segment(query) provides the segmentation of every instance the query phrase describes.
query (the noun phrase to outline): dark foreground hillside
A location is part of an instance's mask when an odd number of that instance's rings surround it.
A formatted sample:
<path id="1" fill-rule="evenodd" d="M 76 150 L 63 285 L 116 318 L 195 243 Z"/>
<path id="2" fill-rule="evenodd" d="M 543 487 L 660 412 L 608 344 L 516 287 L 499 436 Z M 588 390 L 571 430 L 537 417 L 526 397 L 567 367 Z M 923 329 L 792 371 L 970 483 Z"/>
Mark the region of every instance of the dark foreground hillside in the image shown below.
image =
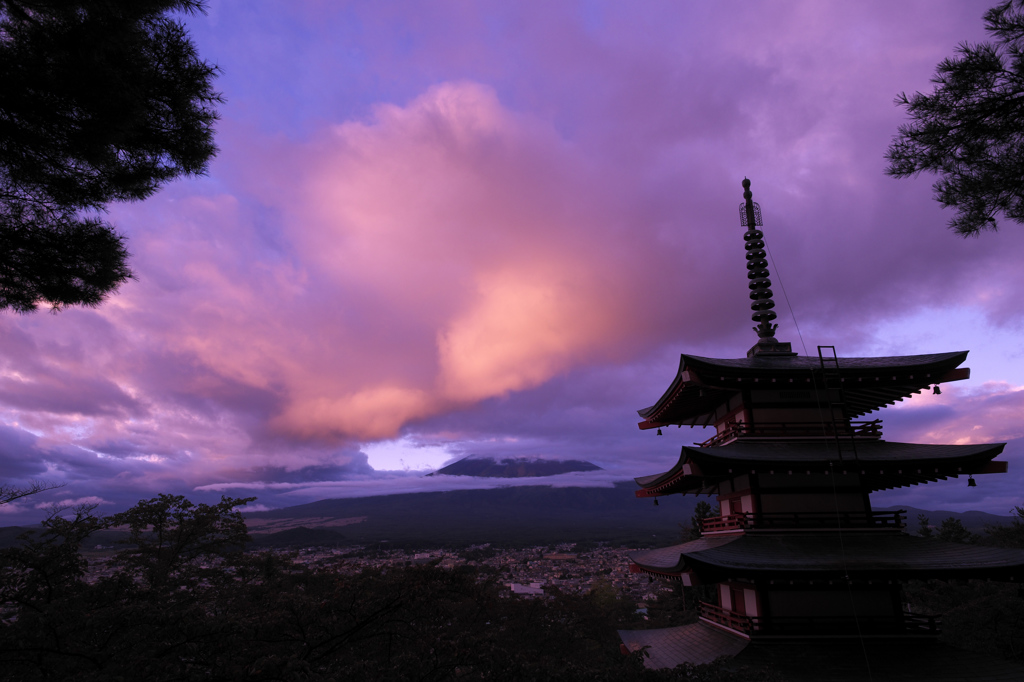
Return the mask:
<path id="1" fill-rule="evenodd" d="M 313 568 L 276 552 L 243 552 L 250 536 L 238 507 L 248 501 L 225 498 L 217 505 L 194 504 L 181 497 L 163 495 L 102 519 L 84 508 L 65 518 L 55 516 L 16 546 L 0 550 L 0 681 L 211 680 L 279 680 L 313 682 L 349 680 L 579 680 L 763 682 L 865 679 L 859 666 L 871 657 L 871 679 L 976 679 L 959 675 L 891 676 L 895 669 L 876 665 L 871 642 L 826 655 L 824 645 L 811 641 L 788 643 L 785 658 L 772 658 L 781 648 L 751 647 L 736 658 L 703 666 L 654 671 L 643 668 L 643 652 L 620 656 L 616 630 L 681 624 L 694 617 L 695 599 L 708 599 L 700 586 L 651 601 L 648 621 L 606 581 L 597 580 L 586 594 L 562 594 L 554 587 L 538 599 L 520 599 L 510 594 L 493 567 L 380 566 L 354 570 L 339 554 Z M 934 662 L 948 672 L 981 670 L 987 660 L 1024 659 L 1024 601 L 1017 585 L 971 581 L 961 585 L 932 581 L 908 585 L 904 596 L 917 613 L 944 613 L 945 644 L 975 651 L 971 654 L 946 651 Z M 115 527 L 127 534 L 128 543 L 87 581 L 87 563 L 79 548 L 94 534 Z M 990 538 L 1016 547 L 1024 543 L 1024 508 L 1012 524 Z M 900 659 L 904 651 L 898 646 L 883 657 Z"/>
<path id="2" fill-rule="evenodd" d="M 621 655 L 616 629 L 644 626 L 631 600 L 620 599 L 607 585 L 584 595 L 551 594 L 542 599 L 514 598 L 491 571 L 409 566 L 367 569 L 353 575 L 331 564 L 312 569 L 281 554 L 242 552 L 248 536 L 235 500 L 225 499 L 220 505 L 194 505 L 183 498 L 162 496 L 113 517 L 97 518 L 84 511 L 69 519 L 51 518 L 43 531 L 16 547 L 0 550 L 0 680 L 12 682 L 138 680 L 274 680 L 316 682 L 351 680 L 437 681 L 446 680 L 702 680 L 706 682 L 779 679 L 761 670 L 728 671 L 717 665 L 667 671 L 645 670 L 642 655 Z M 82 541 L 96 531 L 114 526 L 127 529 L 132 542 L 109 562 L 109 569 L 91 581 L 85 580 L 86 563 L 79 550 Z"/>

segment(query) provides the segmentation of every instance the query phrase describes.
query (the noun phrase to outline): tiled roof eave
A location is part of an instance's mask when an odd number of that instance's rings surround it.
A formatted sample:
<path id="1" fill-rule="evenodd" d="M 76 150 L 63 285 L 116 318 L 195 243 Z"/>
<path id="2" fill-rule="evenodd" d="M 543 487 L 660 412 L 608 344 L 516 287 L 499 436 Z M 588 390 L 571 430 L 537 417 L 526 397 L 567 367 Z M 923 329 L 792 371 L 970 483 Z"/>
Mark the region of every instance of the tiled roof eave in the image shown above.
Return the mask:
<path id="1" fill-rule="evenodd" d="M 895 530 L 887 532 L 871 531 L 837 533 L 833 531 L 761 534 L 738 534 L 727 536 L 705 536 L 689 542 L 657 549 L 632 552 L 629 556 L 634 572 L 644 572 L 653 575 L 676 576 L 692 572 L 698 582 L 716 582 L 730 578 L 741 578 L 790 581 L 842 580 L 847 577 L 857 581 L 907 579 L 944 579 L 973 578 L 1013 581 L 1024 581 L 1024 550 L 1018 550 L 950 543 L 913 537 Z"/>
<path id="2" fill-rule="evenodd" d="M 679 368 L 669 387 L 654 405 L 637 411 L 645 419 L 642 428 L 653 428 L 670 424 L 689 425 L 703 425 L 702 419 L 712 413 L 717 405 L 731 393 L 750 386 L 763 379 L 800 380 L 797 385 L 761 383 L 763 388 L 810 388 L 814 385 L 811 372 L 820 369 L 819 358 L 806 356 L 762 358 L 717 359 L 683 354 L 681 358 Z M 966 378 L 968 370 L 955 369 L 967 358 L 967 350 L 940 354 L 870 358 L 839 358 L 840 374 L 855 383 L 845 385 L 851 418 L 859 417 L 909 397 L 940 381 Z M 957 377 L 946 376 L 952 371 Z"/>
<path id="3" fill-rule="evenodd" d="M 676 464 L 664 473 L 635 478 L 638 498 L 680 493 L 702 494 L 712 492 L 720 480 L 742 473 L 805 472 L 819 473 L 850 471 L 862 474 L 861 484 L 870 492 L 921 484 L 971 474 L 998 473 L 1006 470 L 1006 462 L 991 462 L 1004 449 L 1005 443 L 962 445 L 937 445 L 898 443 L 885 441 L 864 441 L 857 445 L 857 452 L 847 452 L 841 460 L 834 451 L 835 441 L 829 438 L 821 441 L 736 441 L 717 447 L 684 447 Z M 698 464 L 701 475 L 686 475 L 683 466 L 688 461 Z"/>
<path id="4" fill-rule="evenodd" d="M 911 537 L 898 532 L 888 534 L 844 533 L 841 541 L 838 533 L 828 533 L 781 536 L 746 535 L 729 544 L 690 551 L 683 547 L 679 562 L 699 575 L 720 574 L 736 576 L 748 575 L 769 578 L 835 578 L 847 575 L 855 579 L 911 577 L 968 577 L 1016 580 L 1024 578 L 1024 551 L 957 544 Z"/>
<path id="5" fill-rule="evenodd" d="M 921 475 L 943 472 L 926 472 L 926 467 L 942 466 L 957 461 L 968 465 L 975 460 L 979 463 L 990 460 L 1002 452 L 1006 443 L 992 443 L 957 445 L 918 444 L 866 439 L 852 444 L 848 439 L 840 442 L 841 450 L 837 454 L 835 439 L 823 439 L 817 441 L 801 440 L 749 441 L 739 439 L 725 445 L 713 447 L 684 446 L 680 456 L 698 463 L 706 474 L 724 467 L 747 465 L 763 466 L 775 463 L 780 467 L 791 463 L 795 466 L 812 464 L 840 466 L 853 470 L 859 468 L 884 466 L 903 467 L 915 473 L 921 468 Z"/>
<path id="6" fill-rule="evenodd" d="M 630 573 L 641 573 L 655 577 L 665 578 L 673 580 L 682 580 L 684 571 L 683 569 L 674 570 L 670 569 L 660 569 L 648 567 L 634 563 L 630 565 Z"/>
<path id="7" fill-rule="evenodd" d="M 682 354 L 681 365 L 702 375 L 711 375 L 715 372 L 743 372 L 755 374 L 796 375 L 820 368 L 820 360 L 814 356 L 764 357 L 725 359 Z M 945 353 L 902 356 L 861 357 L 839 357 L 838 362 L 840 370 L 853 375 L 862 374 L 913 372 L 943 371 L 957 367 L 966 360 L 969 351 L 954 351 Z"/>

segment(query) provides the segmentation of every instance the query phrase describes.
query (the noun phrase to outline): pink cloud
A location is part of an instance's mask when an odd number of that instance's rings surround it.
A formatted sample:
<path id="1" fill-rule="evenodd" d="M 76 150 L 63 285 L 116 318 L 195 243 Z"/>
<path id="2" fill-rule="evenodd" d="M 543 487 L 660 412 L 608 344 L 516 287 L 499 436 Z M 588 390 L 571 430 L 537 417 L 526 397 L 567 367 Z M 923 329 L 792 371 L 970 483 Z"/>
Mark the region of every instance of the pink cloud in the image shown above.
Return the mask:
<path id="1" fill-rule="evenodd" d="M 964 444 L 1008 441 L 1024 438 L 1024 387 L 1015 386 L 1006 382 L 991 381 L 975 387 L 952 386 L 943 388 L 940 396 L 928 393 L 915 397 L 893 415 L 899 424 L 899 439 L 914 442 Z"/>
<path id="2" fill-rule="evenodd" d="M 629 276 L 635 255 L 623 248 L 631 237 L 621 231 L 624 218 L 613 203 L 602 199 L 602 178 L 595 178 L 588 159 L 540 120 L 506 110 L 491 89 L 469 82 L 437 85 L 404 107 L 380 106 L 371 122 L 338 125 L 306 145 L 269 152 L 276 168 L 261 165 L 256 183 L 263 198 L 281 212 L 284 231 L 304 268 L 285 279 L 285 290 L 272 307 L 260 294 L 238 291 L 218 272 L 197 264 L 183 274 L 228 297 L 214 316 L 230 324 L 202 319 L 203 329 L 176 342 L 204 364 L 247 384 L 267 386 L 273 376 L 284 404 L 268 423 L 275 432 L 304 439 L 392 437 L 402 425 L 459 405 L 539 385 L 559 372 L 614 352 L 621 339 L 642 333 L 645 313 L 633 310 L 628 299 L 641 293 Z M 345 309 L 336 315 L 329 310 L 332 297 Z M 280 319 L 274 329 L 265 325 L 268 313 Z"/>

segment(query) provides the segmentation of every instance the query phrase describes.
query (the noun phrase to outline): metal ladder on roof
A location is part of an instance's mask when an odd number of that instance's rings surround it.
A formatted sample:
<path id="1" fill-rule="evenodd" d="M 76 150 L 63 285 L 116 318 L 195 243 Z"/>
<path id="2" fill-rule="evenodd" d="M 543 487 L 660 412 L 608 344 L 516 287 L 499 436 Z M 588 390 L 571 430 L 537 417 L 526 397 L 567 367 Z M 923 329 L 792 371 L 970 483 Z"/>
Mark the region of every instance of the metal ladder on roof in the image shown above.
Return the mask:
<path id="1" fill-rule="evenodd" d="M 858 460 L 855 437 L 850 424 L 844 392 L 838 357 L 834 346 L 824 346 L 818 345 L 818 353 L 823 383 L 833 426 L 833 431 L 838 457 L 842 462 L 842 438 L 840 434 L 840 425 L 844 426 L 849 438 L 854 460 Z M 847 562 L 841 522 L 839 516 L 839 504 L 834 471 L 834 463 L 830 463 L 833 495 L 836 507 L 837 523 L 836 527 L 840 544 L 844 576 L 853 606 L 852 583 Z M 870 664 L 868 660 L 861 630 L 861 626 L 854 606 L 854 619 L 857 629 L 857 635 L 865 655 L 865 662 L 868 666 L 868 678 L 872 679 Z M 825 349 L 831 350 L 831 357 L 826 357 Z M 841 416 L 837 418 L 837 408 Z"/>
<path id="2" fill-rule="evenodd" d="M 829 410 L 838 457 L 842 460 L 842 441 L 841 431 L 848 435 L 854 459 L 858 459 L 857 454 L 856 441 L 849 420 L 838 357 L 834 346 L 824 346 L 817 346 L 823 386 Z M 831 351 L 830 355 L 826 355 L 826 350 Z"/>

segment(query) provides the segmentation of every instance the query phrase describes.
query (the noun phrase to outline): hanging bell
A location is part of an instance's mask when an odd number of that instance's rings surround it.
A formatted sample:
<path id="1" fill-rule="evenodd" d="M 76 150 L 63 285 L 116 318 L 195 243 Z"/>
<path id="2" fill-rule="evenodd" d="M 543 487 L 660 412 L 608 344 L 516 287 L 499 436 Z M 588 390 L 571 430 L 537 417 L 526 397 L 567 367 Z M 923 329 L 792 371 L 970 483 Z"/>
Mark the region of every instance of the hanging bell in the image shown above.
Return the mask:
<path id="1" fill-rule="evenodd" d="M 657 498 L 654 499 L 654 504 L 655 506 L 659 506 L 659 502 Z"/>
<path id="2" fill-rule="evenodd" d="M 976 487 L 977 485 L 976 481 L 973 479 L 973 475 L 969 475 L 969 478 L 967 483 L 968 487 Z"/>
<path id="3" fill-rule="evenodd" d="M 941 394 L 941 390 L 939 385 L 937 384 L 933 386 L 933 394 L 935 395 L 939 395 Z"/>
<path id="4" fill-rule="evenodd" d="M 661 428 L 658 428 L 656 436 L 663 436 Z"/>

